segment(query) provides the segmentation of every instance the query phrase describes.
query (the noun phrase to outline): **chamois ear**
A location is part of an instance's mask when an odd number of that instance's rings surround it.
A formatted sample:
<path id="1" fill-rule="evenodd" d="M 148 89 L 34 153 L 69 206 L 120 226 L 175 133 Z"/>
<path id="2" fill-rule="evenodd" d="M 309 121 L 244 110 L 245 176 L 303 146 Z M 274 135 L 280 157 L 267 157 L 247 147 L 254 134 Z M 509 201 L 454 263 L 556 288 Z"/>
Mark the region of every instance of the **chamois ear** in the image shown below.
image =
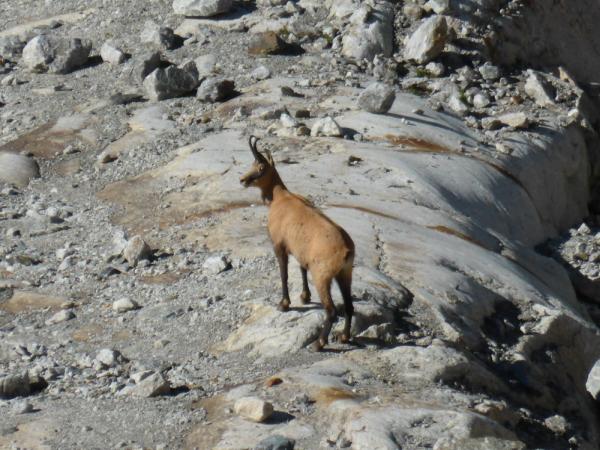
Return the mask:
<path id="1" fill-rule="evenodd" d="M 268 162 L 270 166 L 274 167 L 275 166 L 273 158 L 271 153 L 269 150 L 265 150 L 266 157 L 267 161 Z"/>

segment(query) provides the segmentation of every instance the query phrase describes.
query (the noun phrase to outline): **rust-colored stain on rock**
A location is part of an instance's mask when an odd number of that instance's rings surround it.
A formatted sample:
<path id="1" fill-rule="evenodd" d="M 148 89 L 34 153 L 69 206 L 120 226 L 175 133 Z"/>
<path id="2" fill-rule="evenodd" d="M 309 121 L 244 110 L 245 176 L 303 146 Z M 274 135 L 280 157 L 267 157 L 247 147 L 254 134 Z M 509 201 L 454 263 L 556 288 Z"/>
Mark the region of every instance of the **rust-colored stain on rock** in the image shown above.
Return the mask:
<path id="1" fill-rule="evenodd" d="M 332 387 L 328 387 L 319 390 L 314 396 L 314 400 L 319 404 L 327 406 L 332 403 L 336 401 L 343 400 L 351 400 L 356 399 L 359 397 L 352 392 L 348 390 Z"/>
<path id="2" fill-rule="evenodd" d="M 427 228 L 446 234 L 454 236 L 483 248 L 486 248 L 480 242 L 473 238 L 465 234 L 451 228 L 441 225 L 434 226 L 427 226 Z"/>
<path id="3" fill-rule="evenodd" d="M 421 139 L 395 135 L 391 134 L 387 134 L 383 137 L 389 142 L 394 145 L 404 145 L 411 148 L 422 152 L 443 153 L 456 153 L 446 147 L 428 141 Z"/>

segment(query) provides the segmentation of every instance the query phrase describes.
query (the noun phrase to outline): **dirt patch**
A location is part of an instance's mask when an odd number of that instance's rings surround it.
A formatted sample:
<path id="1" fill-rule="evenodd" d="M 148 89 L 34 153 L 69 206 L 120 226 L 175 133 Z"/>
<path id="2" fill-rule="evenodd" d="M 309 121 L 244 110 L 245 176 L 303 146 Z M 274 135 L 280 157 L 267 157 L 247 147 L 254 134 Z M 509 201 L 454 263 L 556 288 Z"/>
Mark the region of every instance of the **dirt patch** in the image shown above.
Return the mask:
<path id="1" fill-rule="evenodd" d="M 193 429 L 191 433 L 186 437 L 184 447 L 186 449 L 212 449 L 220 440 L 222 435 L 227 429 L 225 406 L 226 402 L 223 395 L 218 395 L 213 397 L 202 399 L 196 402 L 192 403 L 192 409 L 203 408 L 206 410 L 208 422 Z"/>
<path id="2" fill-rule="evenodd" d="M 48 308 L 52 310 L 57 310 L 62 309 L 62 305 L 68 302 L 68 300 L 64 298 L 51 296 L 25 291 L 15 291 L 10 299 L 5 302 L 0 304 L 0 309 L 11 314 L 16 314 L 20 312 L 23 312 Z"/>
<path id="3" fill-rule="evenodd" d="M 95 144 L 95 133 L 85 128 L 93 122 L 88 116 L 72 116 L 63 118 L 50 122 L 27 133 L 12 141 L 0 146 L 0 151 L 6 151 L 18 153 L 25 152 L 39 158 L 52 159 L 63 151 L 65 147 L 78 141 L 84 141 L 90 144 Z"/>
<path id="4" fill-rule="evenodd" d="M 88 324 L 74 331 L 71 336 L 74 340 L 78 342 L 90 342 L 102 332 L 103 327 L 97 324 Z"/>

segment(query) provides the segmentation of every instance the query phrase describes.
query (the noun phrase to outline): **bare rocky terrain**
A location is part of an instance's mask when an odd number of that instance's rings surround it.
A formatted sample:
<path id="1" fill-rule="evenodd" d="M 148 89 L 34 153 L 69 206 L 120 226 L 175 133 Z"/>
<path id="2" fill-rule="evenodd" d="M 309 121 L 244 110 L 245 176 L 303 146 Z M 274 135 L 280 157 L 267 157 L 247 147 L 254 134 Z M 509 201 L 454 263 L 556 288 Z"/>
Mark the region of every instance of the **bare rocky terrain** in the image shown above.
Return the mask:
<path id="1" fill-rule="evenodd" d="M 0 449 L 436 449 L 595 449 L 600 447 L 600 198 L 598 189 L 600 80 L 599 5 L 595 1 L 447 0 L 363 1 L 95 0 L 3 0 L 0 9 Z M 293 261 L 290 268 L 291 310 L 281 313 L 279 272 L 266 230 L 267 208 L 256 189 L 243 189 L 238 180 L 252 162 L 248 136 L 259 136 L 259 149 L 270 149 L 287 188 L 305 196 L 350 233 L 357 247 L 353 287 L 356 313 L 349 345 L 337 342 L 342 320 L 334 326 L 332 342 L 320 354 L 309 351 L 325 317 L 314 288 L 310 305 L 300 304 L 301 272 Z"/>

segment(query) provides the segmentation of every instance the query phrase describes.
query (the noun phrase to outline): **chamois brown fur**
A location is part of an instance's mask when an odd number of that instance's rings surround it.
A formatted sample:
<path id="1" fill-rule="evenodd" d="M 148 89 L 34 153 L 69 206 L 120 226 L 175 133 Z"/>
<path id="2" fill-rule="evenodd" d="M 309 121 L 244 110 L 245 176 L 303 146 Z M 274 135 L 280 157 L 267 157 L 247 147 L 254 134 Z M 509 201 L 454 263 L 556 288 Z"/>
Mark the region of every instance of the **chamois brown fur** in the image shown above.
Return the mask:
<path id="1" fill-rule="evenodd" d="M 252 135 L 248 141 L 255 160 L 250 170 L 239 180 L 245 187 L 254 186 L 261 190 L 262 198 L 269 207 L 268 222 L 268 230 L 279 265 L 282 284 L 282 298 L 278 308 L 282 311 L 288 311 L 290 303 L 288 288 L 288 256 L 292 254 L 301 266 L 303 288 L 300 300 L 304 303 L 309 303 L 311 297 L 307 280 L 307 270 L 311 273 L 312 279 L 324 308 L 326 315 L 323 328 L 318 339 L 313 345 L 314 350 L 321 350 L 327 343 L 332 325 L 336 318 L 336 311 L 330 292 L 332 280 L 336 280 L 344 301 L 345 323 L 341 340 L 346 343 L 349 339 L 353 308 L 351 293 L 352 271 L 355 250 L 353 241 L 345 231 L 304 198 L 287 190 L 278 173 L 270 153 L 266 151 L 266 157 L 259 153 L 256 147 L 257 139 Z"/>

